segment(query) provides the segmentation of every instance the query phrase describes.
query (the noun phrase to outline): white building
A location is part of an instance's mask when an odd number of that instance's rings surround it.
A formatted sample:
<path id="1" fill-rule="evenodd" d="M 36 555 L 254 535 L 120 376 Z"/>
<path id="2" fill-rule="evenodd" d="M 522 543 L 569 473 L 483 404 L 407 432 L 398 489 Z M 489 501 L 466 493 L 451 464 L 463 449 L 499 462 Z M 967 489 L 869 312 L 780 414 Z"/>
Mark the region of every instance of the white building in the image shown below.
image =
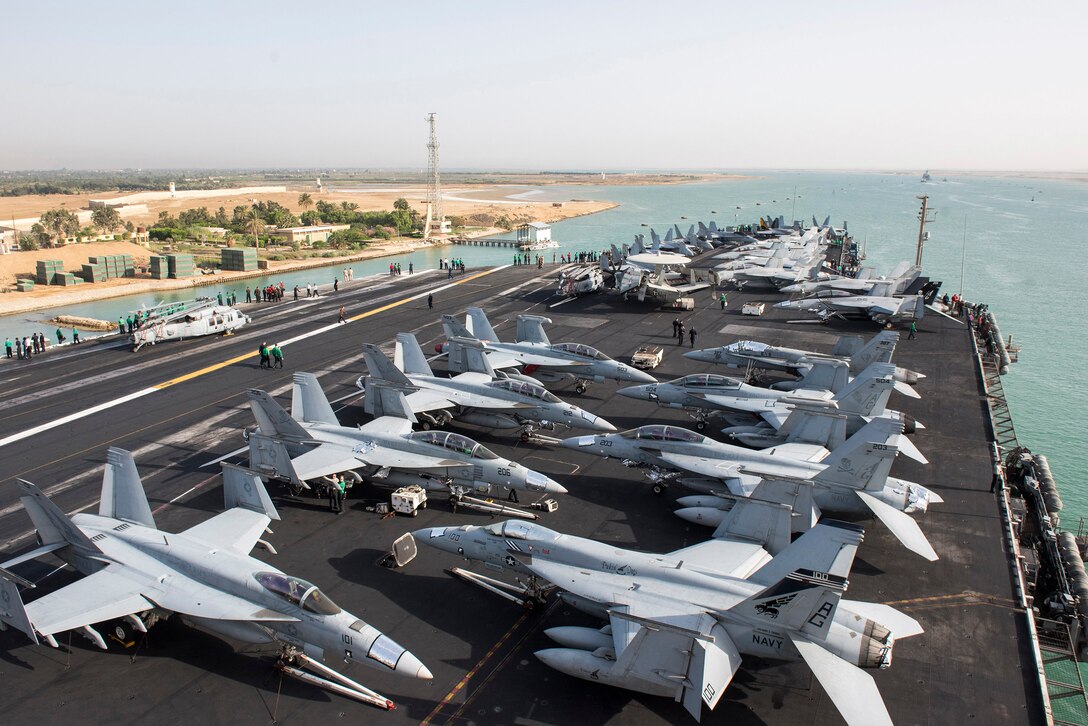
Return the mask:
<path id="1" fill-rule="evenodd" d="M 520 225 L 517 229 L 517 241 L 520 243 L 532 244 L 551 241 L 551 228 L 549 224 L 532 222 Z"/>

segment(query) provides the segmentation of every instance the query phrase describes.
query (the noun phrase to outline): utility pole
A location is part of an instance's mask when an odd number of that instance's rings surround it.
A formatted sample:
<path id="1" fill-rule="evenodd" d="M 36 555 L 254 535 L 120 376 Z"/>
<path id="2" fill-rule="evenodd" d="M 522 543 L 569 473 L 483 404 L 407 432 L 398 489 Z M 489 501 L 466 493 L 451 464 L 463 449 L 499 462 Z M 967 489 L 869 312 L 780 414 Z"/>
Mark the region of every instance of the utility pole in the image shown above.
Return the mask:
<path id="1" fill-rule="evenodd" d="M 927 223 L 933 221 L 933 218 L 929 216 L 930 211 L 928 207 L 928 195 L 920 195 L 917 197 L 922 203 L 918 216 L 920 223 L 917 246 L 915 265 L 921 267 L 923 246 L 927 238 L 927 234 L 924 229 Z M 936 212 L 933 212 L 934 217 Z"/>
<path id="2" fill-rule="evenodd" d="M 427 146 L 428 152 L 428 175 L 429 179 L 428 202 L 428 223 L 425 232 L 425 238 L 429 238 L 432 229 L 437 228 L 439 235 L 444 231 L 444 219 L 441 203 L 441 187 L 439 167 L 439 144 L 436 129 L 436 113 L 429 113 L 425 119 L 429 124 L 430 134 Z"/>

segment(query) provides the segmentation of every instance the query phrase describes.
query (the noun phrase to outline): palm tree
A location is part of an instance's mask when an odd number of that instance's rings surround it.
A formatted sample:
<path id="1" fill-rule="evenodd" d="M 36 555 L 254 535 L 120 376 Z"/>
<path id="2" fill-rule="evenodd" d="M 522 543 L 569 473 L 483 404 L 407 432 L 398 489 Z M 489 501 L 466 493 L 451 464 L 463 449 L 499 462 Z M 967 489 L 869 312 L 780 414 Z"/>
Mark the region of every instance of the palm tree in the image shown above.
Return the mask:
<path id="1" fill-rule="evenodd" d="M 254 234 L 255 246 L 258 250 L 260 248 L 258 234 L 264 225 L 264 221 L 260 214 L 258 208 L 254 205 L 247 211 L 245 216 L 247 229 Z"/>
<path id="2" fill-rule="evenodd" d="M 298 204 L 304 213 L 314 206 L 313 199 L 309 193 L 301 193 L 298 198 Z"/>

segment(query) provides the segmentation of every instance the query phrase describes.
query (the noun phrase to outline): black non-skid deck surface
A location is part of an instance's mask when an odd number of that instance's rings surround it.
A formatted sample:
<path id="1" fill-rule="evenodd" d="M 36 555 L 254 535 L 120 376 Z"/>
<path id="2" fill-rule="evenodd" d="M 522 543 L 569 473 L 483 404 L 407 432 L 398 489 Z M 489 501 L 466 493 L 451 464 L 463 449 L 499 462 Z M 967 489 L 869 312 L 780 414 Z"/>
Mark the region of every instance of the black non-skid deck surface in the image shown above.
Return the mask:
<path id="1" fill-rule="evenodd" d="M 355 665 L 346 672 L 396 701 L 398 708 L 387 714 L 279 675 L 272 668 L 274 649 L 241 648 L 172 620 L 156 626 L 137 649 L 100 651 L 79 635 L 61 635 L 61 650 L 32 645 L 14 629 L 0 634 L 0 712 L 7 723 L 231 722 L 332 723 L 338 718 L 379 723 L 686 723 L 690 718 L 677 702 L 576 680 L 543 666 L 531 653 L 551 644 L 541 631 L 548 626 L 601 624 L 554 599 L 530 612 L 445 574 L 444 569 L 465 563 L 422 546 L 417 560 L 399 571 L 375 565 L 397 536 L 423 526 L 489 522 L 485 515 L 452 511 L 440 498 L 416 518 L 382 518 L 363 509 L 364 499 L 384 496 L 381 490 L 363 486 L 354 489 L 343 516 L 331 515 L 321 500 L 276 497 L 282 518 L 270 539 L 280 554 L 254 553 L 285 571 L 318 583 L 338 604 L 376 626 L 420 656 L 436 676 L 431 683 L 398 679 Z M 435 310 L 407 297 L 448 284 L 445 273 L 355 282 L 337 295 L 254 307 L 254 324 L 228 339 L 197 339 L 129 352 L 127 348 L 89 345 L 0 365 L 0 439 L 246 354 L 245 359 L 0 447 L 0 549 L 5 557 L 33 546 L 33 531 L 19 504 L 15 477 L 37 482 L 67 512 L 95 507 L 107 446 L 133 450 L 160 528 L 177 532 L 221 510 L 218 466 L 201 466 L 242 446 L 241 429 L 253 423 L 242 393 L 249 387 L 263 387 L 287 402 L 292 371 L 316 372 L 331 400 L 350 396 L 363 367 L 359 345 L 371 341 L 390 348 L 394 333 L 411 330 L 427 350 L 440 339 L 439 314 L 482 305 L 502 338 L 512 338 L 516 313 L 531 312 L 551 316 L 551 340 L 584 342 L 622 359 L 646 342 L 665 345 L 664 363 L 653 373 L 662 380 L 712 368 L 686 359 L 670 336 L 673 313 L 599 294 L 550 308 L 553 269 L 504 269 L 435 293 Z M 913 438 L 931 463 L 898 460 L 893 474 L 929 486 L 944 498 L 920 522 L 942 559 L 931 564 L 907 552 L 877 523 L 870 520 L 850 579 L 849 598 L 888 603 L 919 619 L 927 632 L 896 643 L 892 668 L 872 673 L 896 724 L 1040 722 L 1030 676 L 1030 647 L 1015 602 L 990 477 L 985 414 L 964 325 L 935 314 L 925 319 L 915 340 L 901 341 L 895 362 L 928 375 L 917 387 L 922 399 L 893 398 L 893 405 L 926 424 Z M 569 488 L 556 513 L 543 515 L 542 523 L 568 533 L 647 551 L 668 552 L 705 539 L 709 532 L 672 515 L 680 486 L 657 498 L 640 471 L 564 449 L 519 442 L 508 433 L 459 428 L 498 452 L 551 476 Z M 805 664 L 747 661 L 706 724 L 837 723 L 842 720 Z M 695 311 L 681 315 L 702 348 L 746 338 L 829 351 L 837 333 L 875 333 L 873 324 L 791 325 L 786 312 L 771 309 L 762 319 L 739 314 L 744 300 L 775 300 L 777 296 L 731 293 L 727 312 L 705 291 Z M 569 387 L 557 392 L 625 429 L 657 420 L 692 425 L 686 413 L 619 397 L 608 381 L 579 396 Z M 258 342 L 283 341 L 335 322 L 340 304 L 363 318 L 287 346 L 285 370 L 260 370 L 255 352 Z M 366 420 L 356 396 L 335 404 L 345 424 Z M 38 592 L 48 592 L 66 580 L 63 572 L 45 580 Z M 40 577 L 47 568 L 20 571 Z"/>

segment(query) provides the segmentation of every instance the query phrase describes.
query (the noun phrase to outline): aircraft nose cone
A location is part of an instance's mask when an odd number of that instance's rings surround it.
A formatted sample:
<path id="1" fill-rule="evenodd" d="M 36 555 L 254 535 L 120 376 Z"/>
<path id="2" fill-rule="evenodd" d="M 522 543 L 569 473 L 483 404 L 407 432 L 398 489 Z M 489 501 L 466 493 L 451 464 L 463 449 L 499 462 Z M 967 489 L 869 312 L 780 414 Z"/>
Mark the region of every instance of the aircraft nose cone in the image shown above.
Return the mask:
<path id="1" fill-rule="evenodd" d="M 412 533 L 417 543 L 421 543 L 442 550 L 452 552 L 456 552 L 456 546 L 445 535 L 447 527 L 434 527 L 416 530 Z"/>
<path id="2" fill-rule="evenodd" d="M 398 675 L 402 675 L 423 680 L 432 680 L 433 676 L 430 670 L 413 654 L 409 651 L 405 651 L 398 660 L 395 671 Z"/>
<path id="3" fill-rule="evenodd" d="M 713 362 L 713 351 L 709 350 L 695 350 L 684 353 L 683 357 L 693 360 L 707 362 Z"/>
<path id="4" fill-rule="evenodd" d="M 596 440 L 594 436 L 590 435 L 568 437 L 559 442 L 561 446 L 576 450 L 582 447 L 592 446 Z"/>
<path id="5" fill-rule="evenodd" d="M 638 400 L 648 400 L 648 386 L 644 385 L 626 387 L 618 390 L 616 394 L 626 397 Z"/>
<path id="6" fill-rule="evenodd" d="M 590 429 L 603 432 L 616 432 L 616 427 L 606 420 L 600 417 L 591 417 L 588 421 Z"/>
<path id="7" fill-rule="evenodd" d="M 628 368 L 627 380 L 639 383 L 656 383 L 658 379 L 646 372 L 636 368 Z"/>
<path id="8" fill-rule="evenodd" d="M 557 482 L 549 477 L 529 469 L 526 473 L 526 485 L 530 490 L 553 494 L 565 494 L 568 490 Z"/>

